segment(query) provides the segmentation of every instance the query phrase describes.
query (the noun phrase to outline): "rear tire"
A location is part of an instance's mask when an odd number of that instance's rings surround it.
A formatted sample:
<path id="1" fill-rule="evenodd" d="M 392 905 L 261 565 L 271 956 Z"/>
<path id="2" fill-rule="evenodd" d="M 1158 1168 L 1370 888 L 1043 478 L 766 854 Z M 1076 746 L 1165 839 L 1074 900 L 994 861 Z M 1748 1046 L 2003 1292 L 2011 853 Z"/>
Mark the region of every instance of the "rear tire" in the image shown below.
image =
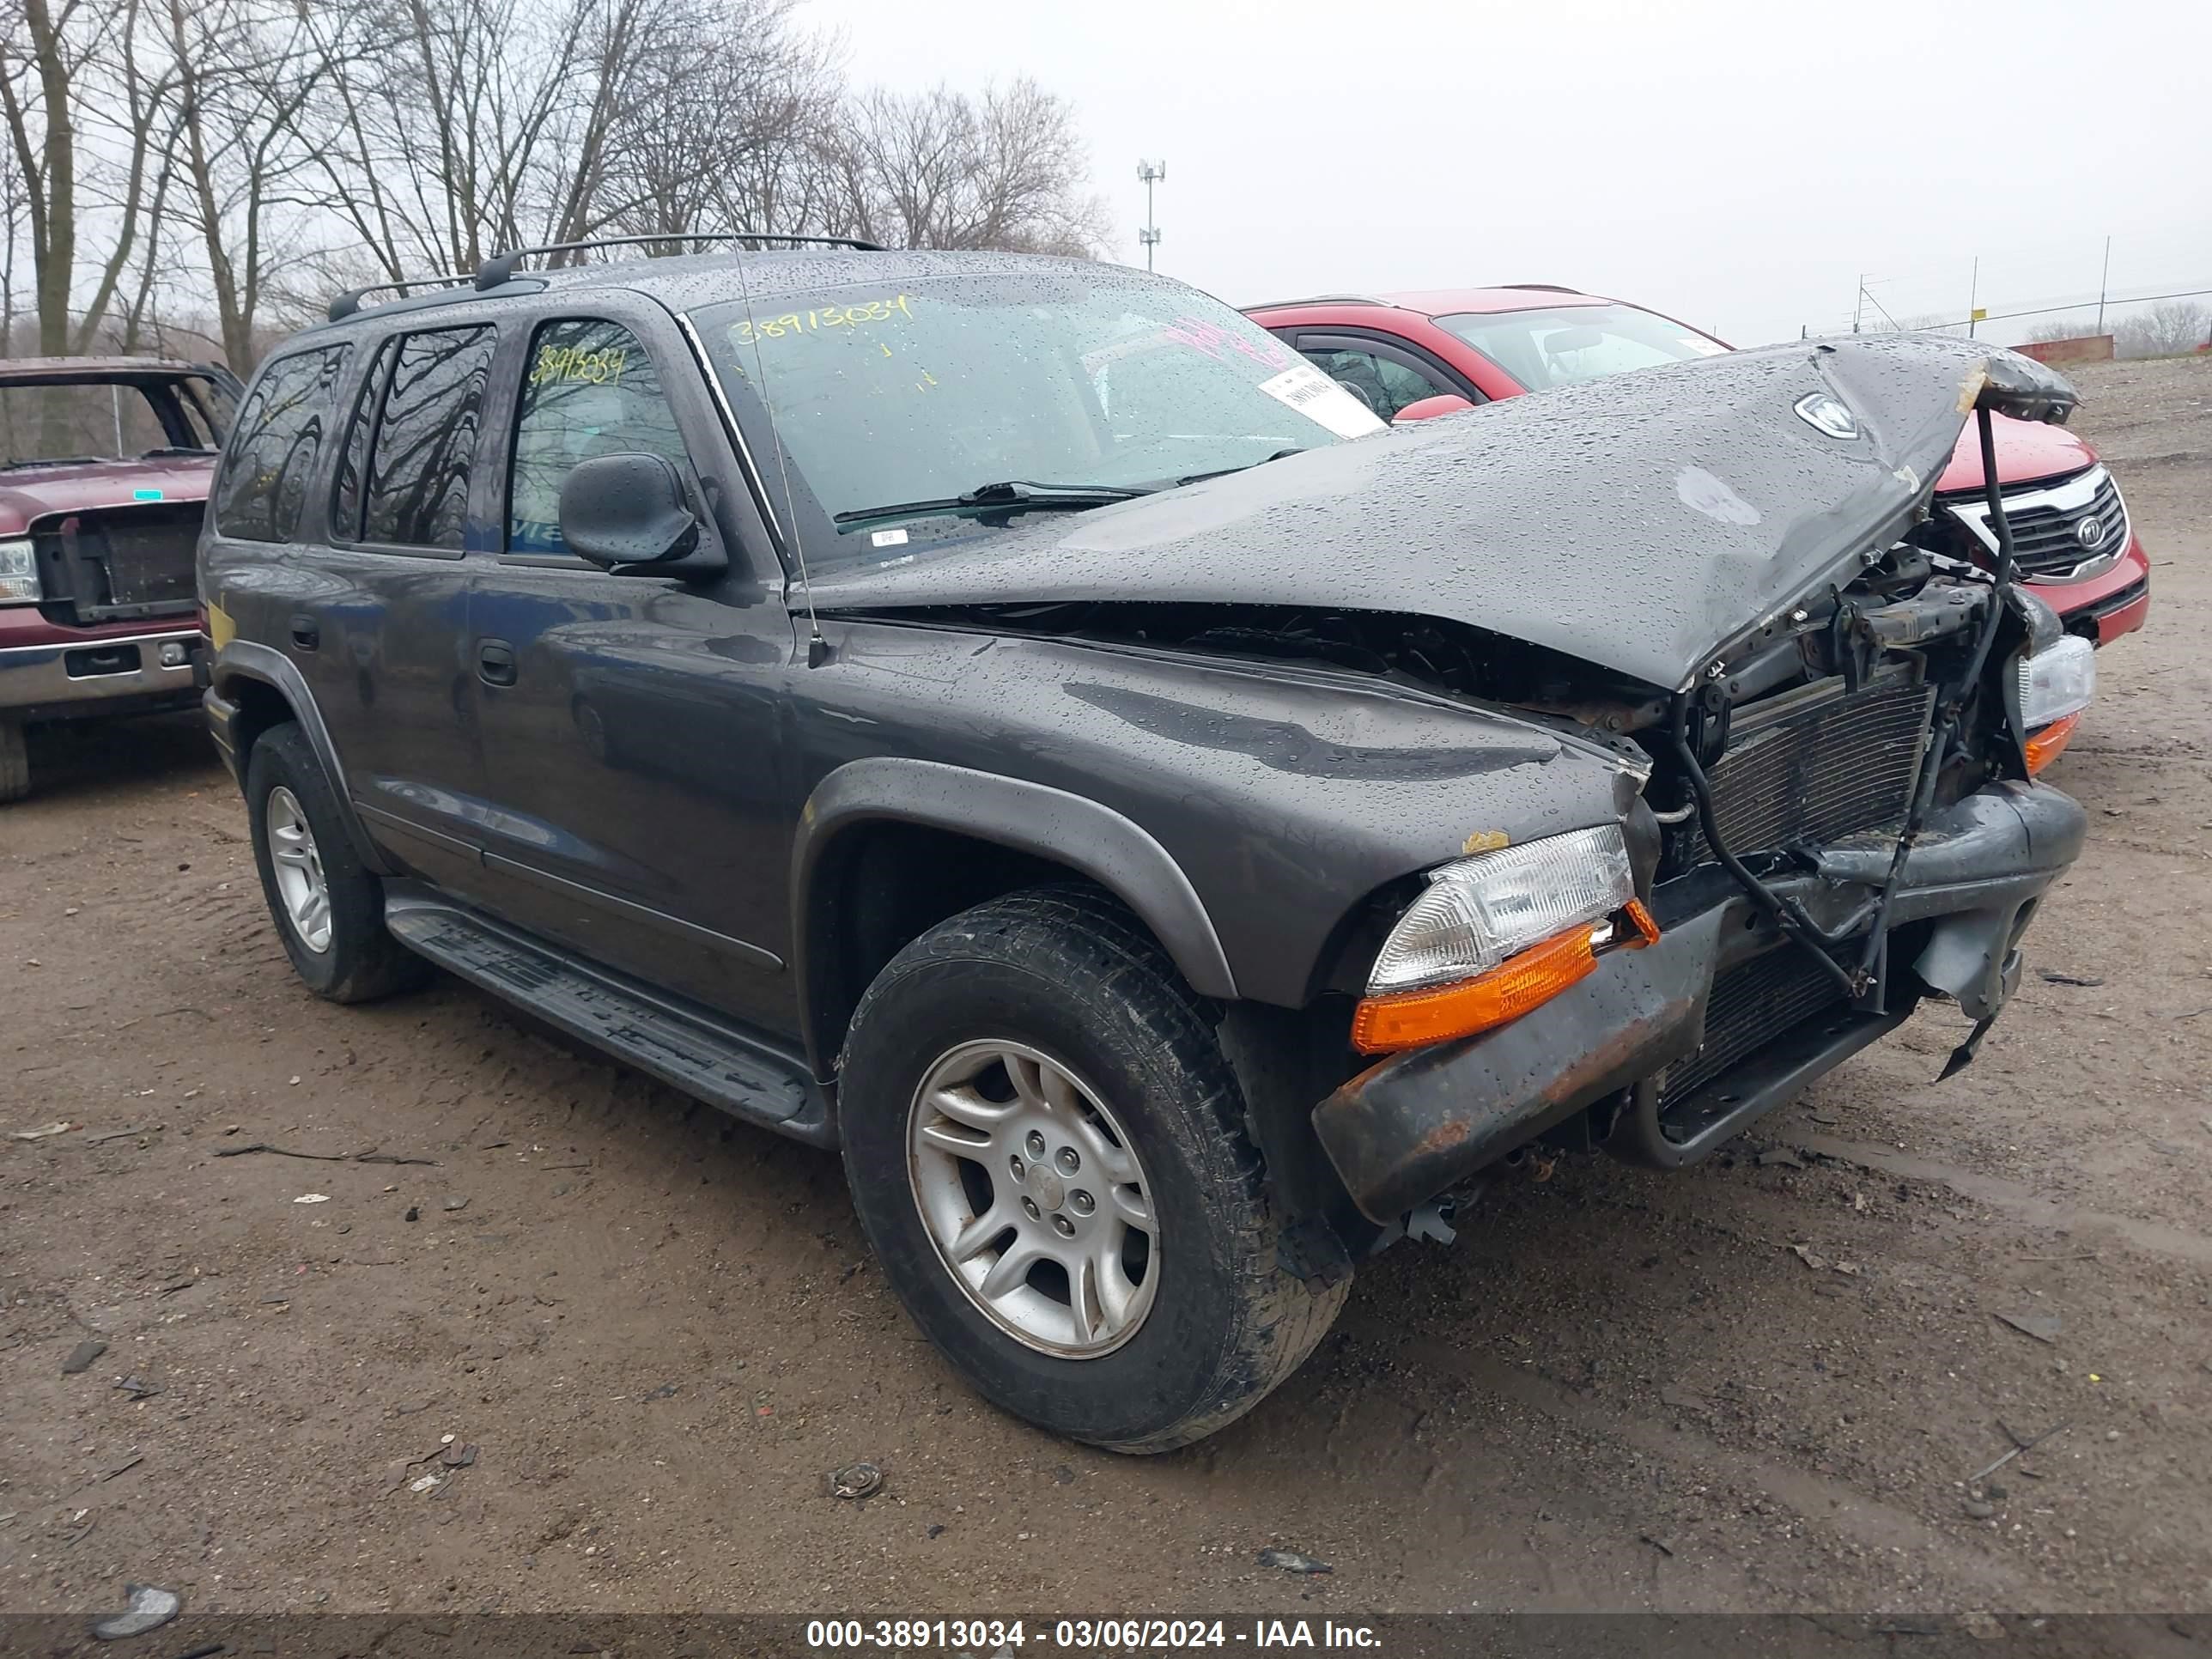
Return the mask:
<path id="1" fill-rule="evenodd" d="M 335 792 L 301 727 L 288 721 L 260 734 L 249 753 L 245 788 L 254 854 L 273 922 L 295 970 L 314 993 L 335 1002 L 351 1003 L 374 1000 L 426 983 L 432 969 L 398 943 L 385 927 L 382 883 L 364 867 L 351 845 Z"/>
<path id="2" fill-rule="evenodd" d="M 20 721 L 0 719 L 0 804 L 23 799 L 30 791 L 30 772 L 25 727 Z"/>
<path id="3" fill-rule="evenodd" d="M 1313 1291 L 1279 1265 L 1281 1218 L 1272 1206 L 1260 1157 L 1244 1129 L 1244 1101 L 1202 1006 L 1157 944 L 1118 903 L 1085 889 L 1019 892 L 959 914 L 905 947 L 870 986 L 852 1020 L 840 1072 L 841 1133 L 855 1208 L 890 1280 L 916 1322 L 979 1394 L 1052 1432 L 1128 1453 L 1161 1452 L 1204 1437 L 1249 1411 L 1302 1363 L 1340 1310 L 1349 1284 Z"/>

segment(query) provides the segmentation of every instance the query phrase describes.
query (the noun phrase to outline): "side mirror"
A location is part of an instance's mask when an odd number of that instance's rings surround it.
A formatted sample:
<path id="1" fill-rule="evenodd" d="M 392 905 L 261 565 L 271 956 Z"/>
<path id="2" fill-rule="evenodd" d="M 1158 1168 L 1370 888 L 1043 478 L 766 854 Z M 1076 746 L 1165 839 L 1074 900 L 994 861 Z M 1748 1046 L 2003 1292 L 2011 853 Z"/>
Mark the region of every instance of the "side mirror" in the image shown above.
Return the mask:
<path id="1" fill-rule="evenodd" d="M 658 563 L 679 559 L 694 550 L 699 538 L 699 523 L 685 501 L 680 476 L 674 465 L 661 456 L 642 453 L 617 453 L 589 458 L 573 466 L 562 484 L 559 506 L 561 535 L 568 552 L 605 567 Z"/>
<path id="2" fill-rule="evenodd" d="M 1475 406 L 1468 398 L 1454 394 L 1439 394 L 1415 401 L 1405 406 L 1393 418 L 1393 426 L 1469 410 Z"/>

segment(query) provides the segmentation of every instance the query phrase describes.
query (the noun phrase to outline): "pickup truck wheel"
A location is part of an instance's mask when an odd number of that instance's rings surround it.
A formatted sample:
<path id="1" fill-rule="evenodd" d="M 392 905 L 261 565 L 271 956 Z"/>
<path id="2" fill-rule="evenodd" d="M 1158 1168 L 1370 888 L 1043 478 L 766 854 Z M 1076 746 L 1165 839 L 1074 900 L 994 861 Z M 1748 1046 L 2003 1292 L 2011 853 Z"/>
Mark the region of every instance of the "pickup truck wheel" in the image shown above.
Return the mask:
<path id="1" fill-rule="evenodd" d="M 320 996 L 343 1004 L 369 1000 L 422 984 L 429 975 L 429 965 L 399 945 L 384 927 L 382 883 L 362 866 L 347 836 L 334 791 L 304 733 L 295 723 L 274 726 L 257 738 L 249 754 L 245 787 L 253 849 L 269 908 L 283 947 L 302 980 Z"/>
<path id="2" fill-rule="evenodd" d="M 1050 1431 L 1121 1451 L 1160 1452 L 1200 1438 L 1243 1414 L 1294 1370 L 1334 1322 L 1348 1285 L 1311 1291 L 1278 1263 L 1279 1231 L 1259 1157 L 1243 1128 L 1242 1094 L 1198 1000 L 1154 941 L 1115 903 L 1079 889 L 1016 893 L 963 912 L 906 946 L 867 989 L 852 1021 L 840 1071 L 841 1127 L 848 1178 L 862 1224 L 909 1314 L 974 1388 L 998 1405 Z"/>
<path id="3" fill-rule="evenodd" d="M 0 719 L 0 804 L 21 799 L 29 793 L 30 773 L 25 727 L 20 721 Z"/>

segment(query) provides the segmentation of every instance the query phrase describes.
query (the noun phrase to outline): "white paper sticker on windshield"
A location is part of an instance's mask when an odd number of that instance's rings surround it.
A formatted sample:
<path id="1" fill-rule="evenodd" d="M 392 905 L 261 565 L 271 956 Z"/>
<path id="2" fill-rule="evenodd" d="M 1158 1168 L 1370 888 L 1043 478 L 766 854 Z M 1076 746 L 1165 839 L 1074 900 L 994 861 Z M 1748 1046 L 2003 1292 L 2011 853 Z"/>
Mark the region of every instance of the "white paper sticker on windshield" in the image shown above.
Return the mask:
<path id="1" fill-rule="evenodd" d="M 871 538 L 872 545 L 878 548 L 906 544 L 909 538 L 908 533 L 904 528 L 874 532 Z"/>
<path id="2" fill-rule="evenodd" d="M 1258 389 L 1342 438 L 1358 438 L 1383 429 L 1383 422 L 1314 364 L 1302 362 L 1260 384 Z"/>
<path id="3" fill-rule="evenodd" d="M 1705 337 L 1685 334 L 1678 337 L 1684 347 L 1701 356 L 1725 355 L 1729 349 L 1719 342 Z"/>

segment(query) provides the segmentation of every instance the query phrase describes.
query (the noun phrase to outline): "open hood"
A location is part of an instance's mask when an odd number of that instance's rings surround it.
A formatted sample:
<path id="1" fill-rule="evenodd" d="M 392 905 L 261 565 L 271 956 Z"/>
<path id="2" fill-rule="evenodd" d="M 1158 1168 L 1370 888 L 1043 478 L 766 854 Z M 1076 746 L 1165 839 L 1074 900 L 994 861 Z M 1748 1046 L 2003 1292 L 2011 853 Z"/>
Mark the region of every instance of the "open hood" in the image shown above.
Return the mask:
<path id="1" fill-rule="evenodd" d="M 1887 547 L 1919 514 L 1977 403 L 2021 419 L 2062 422 L 2076 401 L 2069 384 L 2043 364 L 1979 343 L 1923 337 L 1856 337 L 1765 348 L 1610 377 L 1309 452 L 1200 484 L 976 538 L 908 564 L 854 568 L 815 583 L 815 604 L 823 613 L 1057 602 L 1261 605 L 1395 612 L 1448 618 L 1568 654 L 1662 688 L 1679 687 L 1728 643 L 1828 581 L 1847 580 L 1863 551 Z"/>

